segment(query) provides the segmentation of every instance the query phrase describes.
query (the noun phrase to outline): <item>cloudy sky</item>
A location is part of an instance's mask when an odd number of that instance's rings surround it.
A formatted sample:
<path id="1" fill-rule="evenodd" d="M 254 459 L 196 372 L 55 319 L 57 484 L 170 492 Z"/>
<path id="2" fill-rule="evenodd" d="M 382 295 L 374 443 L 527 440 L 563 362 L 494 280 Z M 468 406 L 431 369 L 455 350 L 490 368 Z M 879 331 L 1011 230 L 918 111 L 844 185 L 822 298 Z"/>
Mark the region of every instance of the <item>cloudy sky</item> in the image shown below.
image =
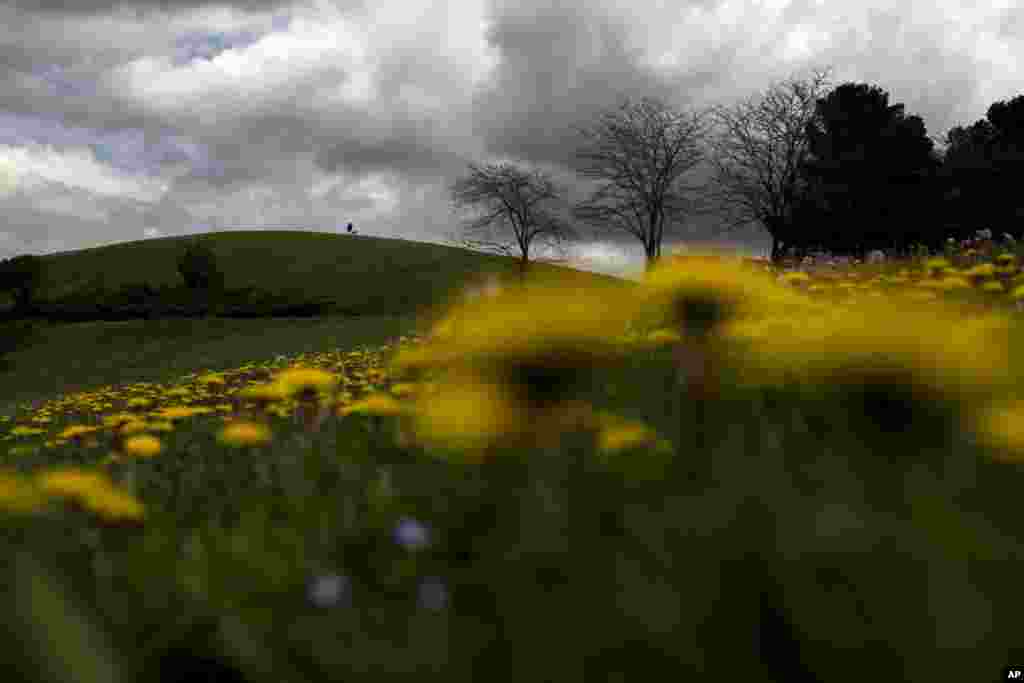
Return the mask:
<path id="1" fill-rule="evenodd" d="M 223 0 L 0 0 L 0 257 L 71 250 L 138 239 L 234 229 L 277 228 L 341 231 L 351 221 L 361 234 L 440 243 L 474 214 L 452 210 L 447 186 L 467 173 L 467 164 L 509 161 L 548 172 L 571 202 L 585 198 L 596 186 L 571 172 L 580 141 L 571 126 L 591 124 L 623 98 L 659 97 L 680 111 L 746 100 L 782 80 L 831 66 L 831 84 L 868 81 L 923 118 L 930 136 L 941 140 L 949 128 L 981 119 L 990 103 L 1021 93 L 1018 76 L 1024 68 L 1024 12 L 1016 2 L 777 0 L 629 0 L 562 0 L 554 2 L 487 0 Z M 643 256 L 639 240 L 625 233 L 594 233 L 570 255 L 577 266 L 615 273 L 635 272 Z M 682 225 L 665 243 L 709 241 L 716 233 L 713 218 Z M 770 242 L 754 230 L 719 239 L 760 254 Z"/>

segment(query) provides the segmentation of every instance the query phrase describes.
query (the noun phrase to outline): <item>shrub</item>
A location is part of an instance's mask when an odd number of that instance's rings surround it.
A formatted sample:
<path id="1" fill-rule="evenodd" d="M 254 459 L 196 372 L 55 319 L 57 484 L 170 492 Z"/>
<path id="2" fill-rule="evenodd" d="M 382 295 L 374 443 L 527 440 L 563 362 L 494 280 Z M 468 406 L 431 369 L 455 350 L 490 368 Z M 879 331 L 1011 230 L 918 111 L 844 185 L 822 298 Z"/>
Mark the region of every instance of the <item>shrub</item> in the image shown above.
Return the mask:
<path id="1" fill-rule="evenodd" d="M 15 311 L 26 311 L 30 306 L 38 293 L 43 280 L 44 268 L 42 259 L 38 256 L 25 254 L 0 262 L 0 291 L 12 293 L 15 299 Z"/>
<path id="2" fill-rule="evenodd" d="M 218 268 L 215 255 L 209 247 L 195 240 L 185 250 L 178 260 L 178 271 L 189 289 L 206 291 L 223 289 L 224 281 L 223 273 Z"/>

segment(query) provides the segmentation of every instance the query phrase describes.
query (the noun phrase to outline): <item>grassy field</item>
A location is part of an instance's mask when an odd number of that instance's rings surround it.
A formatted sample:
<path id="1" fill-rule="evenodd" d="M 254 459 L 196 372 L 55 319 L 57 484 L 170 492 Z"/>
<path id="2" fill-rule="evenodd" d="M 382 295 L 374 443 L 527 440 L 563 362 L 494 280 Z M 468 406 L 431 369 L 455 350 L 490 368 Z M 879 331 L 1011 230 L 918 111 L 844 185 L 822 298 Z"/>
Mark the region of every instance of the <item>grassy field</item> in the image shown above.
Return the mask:
<path id="1" fill-rule="evenodd" d="M 196 370 L 221 370 L 280 355 L 292 356 L 328 349 L 378 345 L 425 328 L 422 316 L 482 275 L 510 276 L 518 266 L 513 259 L 438 245 L 372 237 L 295 231 L 239 231 L 198 236 L 215 252 L 229 288 L 257 287 L 278 293 L 299 292 L 311 298 L 330 297 L 346 312 L 318 319 L 179 319 L 68 324 L 46 329 L 43 341 L 10 357 L 16 369 L 1 376 L 0 415 L 12 415 L 17 406 L 69 393 L 142 381 L 165 383 Z M 98 282 L 111 291 L 125 284 L 146 282 L 155 287 L 181 284 L 175 261 L 191 237 L 153 239 L 43 256 L 48 274 L 39 296 L 46 301 Z M 539 262 L 530 267 L 568 282 L 599 280 L 614 284 L 621 280 Z"/>
<path id="2" fill-rule="evenodd" d="M 313 320 L 193 320 L 79 324 L 53 327 L 0 378 L 8 420 L 0 419 L 0 552 L 7 610 L 0 614 L 0 642 L 20 680 L 62 682 L 211 680 L 264 682 L 417 680 L 446 681 L 626 681 L 658 676 L 706 682 L 741 676 L 765 681 L 988 680 L 1024 656 L 1017 625 L 1024 599 L 1018 588 L 1024 541 L 1018 495 L 1024 483 L 1024 380 L 1016 299 L 1024 297 L 1019 256 L 989 252 L 827 273 L 783 272 L 721 258 L 669 258 L 640 284 L 541 264 L 531 287 L 513 286 L 516 262 L 443 247 L 351 236 L 255 232 L 206 235 L 225 271 L 227 284 L 334 297 L 350 313 Z M 175 240 L 165 238 L 49 257 L 52 294 L 85 285 L 102 271 L 108 287 L 129 282 L 174 283 Z M 488 272 L 507 278 L 499 291 L 457 294 Z"/>

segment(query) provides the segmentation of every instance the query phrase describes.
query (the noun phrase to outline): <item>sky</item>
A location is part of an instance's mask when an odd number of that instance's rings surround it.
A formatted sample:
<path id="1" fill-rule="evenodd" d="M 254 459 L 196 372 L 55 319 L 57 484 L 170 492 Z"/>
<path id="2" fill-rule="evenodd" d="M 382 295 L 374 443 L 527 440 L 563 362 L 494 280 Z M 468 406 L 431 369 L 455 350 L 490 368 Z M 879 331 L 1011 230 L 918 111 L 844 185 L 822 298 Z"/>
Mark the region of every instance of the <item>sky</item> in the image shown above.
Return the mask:
<path id="1" fill-rule="evenodd" d="M 1024 8 L 1015 2 L 776 0 L 637 0 L 616 3 L 609 0 L 402 0 L 289 2 L 274 0 L 2 0 L 0 15 L 0 259 L 23 253 L 45 254 L 148 238 L 240 229 L 299 229 L 342 233 L 349 222 L 363 235 L 442 243 L 478 214 L 451 206 L 450 184 L 468 174 L 468 165 L 507 162 L 548 173 L 569 203 L 587 198 L 598 186 L 572 171 L 582 141 L 572 127 L 592 125 L 624 98 L 658 97 L 681 113 L 756 98 L 776 83 L 830 66 L 830 86 L 852 81 L 880 86 L 911 115 L 921 116 L 932 139 L 943 140 L 949 128 L 982 119 L 990 103 L 1021 94 L 1018 75 L 1024 71 Z M 643 246 L 632 234 L 582 228 L 584 239 L 567 254 L 575 267 L 628 276 L 643 268 Z M 763 255 L 771 239 L 755 228 L 725 235 L 712 215 L 674 224 L 662 247 L 712 242 Z M 683 178 L 698 181 L 710 173 L 705 164 Z"/>

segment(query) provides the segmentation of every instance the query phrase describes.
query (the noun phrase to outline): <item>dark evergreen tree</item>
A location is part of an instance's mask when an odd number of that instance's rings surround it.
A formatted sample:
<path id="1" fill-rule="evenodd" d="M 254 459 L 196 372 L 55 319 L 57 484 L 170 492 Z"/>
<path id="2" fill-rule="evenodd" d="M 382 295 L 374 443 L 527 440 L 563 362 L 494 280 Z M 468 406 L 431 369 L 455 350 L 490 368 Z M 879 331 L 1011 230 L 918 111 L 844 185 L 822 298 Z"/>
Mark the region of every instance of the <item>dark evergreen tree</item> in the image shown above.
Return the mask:
<path id="1" fill-rule="evenodd" d="M 204 291 L 218 291 L 223 288 L 224 280 L 223 274 L 218 267 L 215 255 L 211 249 L 197 240 L 188 246 L 178 260 L 178 271 L 189 289 Z"/>
<path id="2" fill-rule="evenodd" d="M 845 83 L 817 102 L 817 117 L 806 126 L 809 154 L 801 165 L 802 197 L 793 213 L 791 240 L 803 248 L 821 248 L 834 253 L 862 256 L 870 249 L 907 249 L 912 242 L 942 236 L 937 229 L 921 219 L 923 208 L 933 206 L 939 185 L 934 181 L 942 164 L 919 116 L 904 116 L 902 104 L 888 105 L 888 93 L 867 84 Z"/>
<path id="3" fill-rule="evenodd" d="M 945 212 L 948 231 L 959 239 L 970 237 L 979 229 L 991 229 L 994 237 L 1007 233 L 1019 240 L 1024 234 L 1024 203 L 1018 197 L 1017 183 L 1024 169 L 1024 96 L 1018 96 L 1007 102 L 995 102 L 989 107 L 986 117 L 967 127 L 956 126 L 947 133 L 947 148 L 941 171 L 945 192 Z"/>
<path id="4" fill-rule="evenodd" d="M 35 255 L 27 254 L 17 256 L 0 262 L 0 291 L 13 295 L 15 302 L 15 313 L 21 313 L 28 312 L 42 285 L 44 274 L 44 266 L 42 258 Z"/>

